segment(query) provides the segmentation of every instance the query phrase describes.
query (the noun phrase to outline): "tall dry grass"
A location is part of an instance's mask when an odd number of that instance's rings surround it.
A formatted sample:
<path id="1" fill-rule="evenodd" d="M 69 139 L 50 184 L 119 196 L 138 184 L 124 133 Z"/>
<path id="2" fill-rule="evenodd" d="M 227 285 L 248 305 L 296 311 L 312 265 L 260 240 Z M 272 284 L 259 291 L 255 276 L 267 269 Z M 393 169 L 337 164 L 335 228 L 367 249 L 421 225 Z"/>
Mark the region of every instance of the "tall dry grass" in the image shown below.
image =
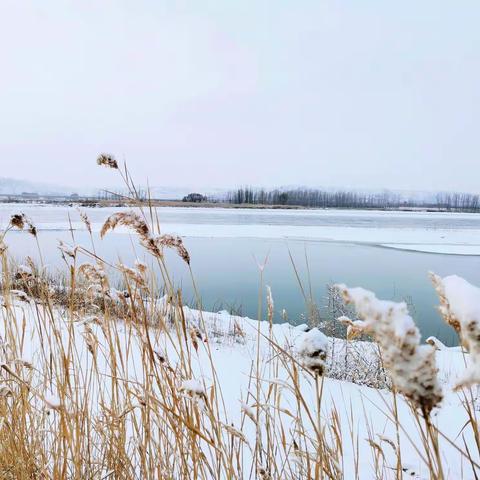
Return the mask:
<path id="1" fill-rule="evenodd" d="M 345 432 L 339 406 L 325 398 L 325 368 L 332 368 L 326 343 L 313 330 L 298 351 L 292 350 L 274 335 L 274 294 L 268 289 L 266 319 L 270 328 L 257 330 L 247 386 L 237 413 L 232 412 L 231 394 L 222 384 L 211 337 L 212 329 L 200 314 L 198 323 L 186 317 L 181 292 L 173 287 L 164 255 L 165 248 L 174 248 L 190 270 L 190 258 L 181 238 L 162 234 L 157 214 L 148 202 L 140 201 L 128 170 L 109 155 L 102 155 L 97 162 L 120 173 L 128 188 L 136 210 L 107 218 L 101 235 L 121 225 L 136 232 L 160 271 L 159 279 L 144 265 L 111 265 L 96 255 L 93 235 L 90 247 L 60 245 L 60 253 L 69 269 L 65 284 L 57 289 L 43 266 L 27 260 L 25 266 L 15 266 L 8 254 L 8 231 L 12 228 L 27 229 L 35 242 L 38 234 L 31 221 L 16 214 L 0 239 L 2 270 L 1 292 L 3 301 L 0 330 L 0 477 L 7 479 L 133 479 L 340 479 L 348 471 L 354 478 L 363 478 L 360 442 L 367 440 L 374 478 L 403 478 L 410 469 L 403 464 L 401 438 L 409 440 L 432 478 L 445 478 L 439 439 L 451 446 L 477 476 L 479 471 L 476 462 L 480 445 L 464 445 L 439 433 L 430 414 L 440 399 L 435 387 L 431 397 L 418 387 L 411 395 L 401 382 L 386 338 L 380 337 L 381 352 L 390 354 L 385 369 L 393 374 L 393 403 L 379 399 L 378 412 L 395 426 L 396 438 L 379 438 L 377 431 L 369 430 L 368 439 L 358 438 L 357 425 L 364 415 L 351 409 Z M 397 407 L 402 392 L 416 421 L 420 443 L 404 427 Z M 413 342 L 397 346 L 397 354 L 405 354 L 405 364 L 416 357 L 405 350 L 418 348 L 418 334 L 413 332 Z M 124 290 L 112 289 L 106 266 L 123 276 Z M 470 429 L 478 433 L 476 414 L 469 397 L 465 394 Z M 352 453 L 352 466 L 345 466 L 347 442 Z M 246 337 L 240 325 L 234 324 L 233 336 Z M 410 386 L 422 381 L 409 373 Z M 160 301 L 157 292 L 164 288 L 167 297 Z M 80 264 L 79 252 L 91 260 Z M 361 315 L 373 322 L 371 311 Z M 83 217 L 90 235 L 88 216 Z M 435 376 L 434 366 L 427 373 Z"/>

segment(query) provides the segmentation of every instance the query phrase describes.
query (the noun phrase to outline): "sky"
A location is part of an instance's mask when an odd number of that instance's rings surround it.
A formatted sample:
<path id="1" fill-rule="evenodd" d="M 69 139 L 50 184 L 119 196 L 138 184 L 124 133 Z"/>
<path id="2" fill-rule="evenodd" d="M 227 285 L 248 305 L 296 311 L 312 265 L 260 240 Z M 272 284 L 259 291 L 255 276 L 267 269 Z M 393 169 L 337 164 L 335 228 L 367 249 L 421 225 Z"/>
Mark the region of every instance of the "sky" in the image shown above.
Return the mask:
<path id="1" fill-rule="evenodd" d="M 137 182 L 151 185 L 209 187 L 305 185 L 351 188 L 422 190 L 456 190 L 480 192 L 480 28 L 480 2 L 429 0 L 416 1 L 228 0 L 36 1 L 0 0 L 0 177 L 9 177 L 81 187 L 106 186 L 118 183 L 112 171 L 94 165 L 99 152 L 109 152 L 127 164 Z"/>

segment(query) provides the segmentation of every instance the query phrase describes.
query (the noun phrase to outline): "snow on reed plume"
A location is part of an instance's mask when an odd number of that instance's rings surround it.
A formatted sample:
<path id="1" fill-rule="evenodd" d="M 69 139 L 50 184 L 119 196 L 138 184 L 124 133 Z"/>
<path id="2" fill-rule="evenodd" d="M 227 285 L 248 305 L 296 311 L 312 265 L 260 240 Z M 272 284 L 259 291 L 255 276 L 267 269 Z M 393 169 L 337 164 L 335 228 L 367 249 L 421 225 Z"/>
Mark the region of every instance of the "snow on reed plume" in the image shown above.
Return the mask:
<path id="1" fill-rule="evenodd" d="M 132 211 L 112 214 L 105 222 L 100 233 L 102 238 L 109 230 L 113 230 L 118 226 L 124 226 L 134 230 L 139 236 L 142 245 L 155 256 L 159 258 L 163 256 L 163 247 L 176 249 L 179 256 L 188 264 L 190 264 L 190 257 L 180 237 L 166 234 L 157 236 L 152 236 L 146 221 L 142 219 L 140 215 Z"/>
<path id="2" fill-rule="evenodd" d="M 435 362 L 435 348 L 430 345 L 420 345 L 420 333 L 409 313 L 405 302 L 398 303 L 390 301 L 380 300 L 371 292 L 362 288 L 348 288 L 343 283 L 336 286 L 347 304 L 353 304 L 361 320 L 353 322 L 349 325 L 352 332 L 371 334 L 379 345 L 381 349 L 383 361 L 391 376 L 396 388 L 426 414 L 439 404 L 443 396 L 437 377 L 437 370 Z"/>
<path id="3" fill-rule="evenodd" d="M 329 343 L 327 338 L 321 331 L 316 328 L 313 328 L 300 337 L 296 344 L 296 353 L 304 367 L 319 375 L 323 375 L 325 368 Z"/>
<path id="4" fill-rule="evenodd" d="M 146 273 L 147 269 L 147 265 L 141 261 L 137 259 L 135 261 L 135 266 L 139 273 L 143 275 L 144 274 Z"/>
<path id="5" fill-rule="evenodd" d="M 274 302 L 271 287 L 267 285 L 266 287 L 267 293 L 267 298 L 266 296 L 267 304 L 267 317 L 270 323 L 271 324 L 273 320 L 274 312 Z"/>
<path id="6" fill-rule="evenodd" d="M 113 214 L 107 218 L 100 232 L 102 239 L 109 230 L 114 230 L 118 226 L 124 226 L 134 230 L 141 238 L 141 239 L 148 238 L 150 233 L 149 228 L 146 222 L 136 213 L 132 211 L 125 212 L 121 212 Z"/>
<path id="7" fill-rule="evenodd" d="M 130 280 L 140 288 L 146 288 L 146 281 L 144 277 L 144 272 L 137 269 L 132 268 L 118 262 L 117 268 Z"/>
<path id="8" fill-rule="evenodd" d="M 480 289 L 459 276 L 453 275 L 442 278 L 432 273 L 430 273 L 431 279 L 440 299 L 440 303 L 439 310 L 446 323 L 453 327 L 458 333 L 461 343 L 466 350 L 470 353 L 470 360 L 469 365 L 456 387 L 457 389 L 462 387 L 471 385 L 476 383 L 480 383 Z"/>
<path id="9" fill-rule="evenodd" d="M 89 284 L 89 288 L 97 292 L 106 291 L 108 288 L 108 278 L 104 270 L 103 266 L 100 262 L 95 265 L 88 263 L 84 263 L 79 266 L 79 273 L 86 279 Z"/>
<path id="10" fill-rule="evenodd" d="M 67 264 L 68 264 L 67 257 L 69 257 L 74 260 L 76 259 L 77 252 L 78 250 L 78 246 L 70 246 L 64 243 L 63 241 L 59 240 L 57 249 L 58 248 L 60 250 L 61 254 L 62 257 Z"/>
<path id="11" fill-rule="evenodd" d="M 27 230 L 31 235 L 36 236 L 37 234 L 37 229 L 24 213 L 19 214 L 14 214 L 11 216 L 10 223 L 11 226 L 20 230 L 24 230 L 27 226 Z"/>
<path id="12" fill-rule="evenodd" d="M 25 215 L 23 214 L 13 214 L 11 217 L 10 222 L 11 226 L 12 226 L 20 230 L 23 230 L 25 226 Z"/>
<path id="13" fill-rule="evenodd" d="M 177 236 L 167 235 L 169 234 L 165 234 L 153 238 L 154 243 L 159 247 L 173 248 L 177 250 L 178 255 L 188 264 L 190 264 L 190 257 L 188 252 L 184 246 L 181 238 Z"/>
<path id="14" fill-rule="evenodd" d="M 86 227 L 88 232 L 91 234 L 92 234 L 92 232 L 91 223 L 87 214 L 79 209 L 77 209 L 79 215 Z"/>
<path id="15" fill-rule="evenodd" d="M 100 154 L 97 158 L 97 164 L 101 166 L 105 166 L 109 168 L 116 169 L 118 169 L 118 165 L 117 161 L 114 157 L 113 155 L 104 153 Z"/>
<path id="16" fill-rule="evenodd" d="M 207 403 L 207 396 L 206 391 L 201 381 L 197 379 L 189 379 L 182 382 L 179 389 L 181 393 L 195 402 L 201 410 L 205 410 Z"/>

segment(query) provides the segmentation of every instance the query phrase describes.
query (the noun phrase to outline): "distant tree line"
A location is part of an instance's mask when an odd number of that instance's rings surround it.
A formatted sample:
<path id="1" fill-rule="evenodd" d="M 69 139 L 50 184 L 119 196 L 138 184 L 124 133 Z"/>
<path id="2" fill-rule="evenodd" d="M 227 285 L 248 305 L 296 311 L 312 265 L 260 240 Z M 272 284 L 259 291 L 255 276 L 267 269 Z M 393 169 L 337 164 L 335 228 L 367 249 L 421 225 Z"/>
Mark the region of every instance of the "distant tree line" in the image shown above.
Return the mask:
<path id="1" fill-rule="evenodd" d="M 470 211 L 474 212 L 480 210 L 480 195 L 469 194 L 465 193 L 438 193 L 436 199 L 437 197 L 437 206 L 442 209 L 448 210 L 459 211 Z"/>
<path id="2" fill-rule="evenodd" d="M 464 211 L 473 212 L 480 211 L 480 195 L 460 193 L 440 193 L 428 200 L 422 200 L 411 198 L 404 198 L 398 193 L 386 191 L 375 193 L 370 193 L 347 191 L 327 191 L 316 189 L 297 189 L 283 190 L 277 189 L 271 190 L 243 187 L 227 193 L 225 201 L 232 204 L 239 204 L 297 206 L 320 208 L 340 208 L 373 209 L 424 208 L 438 209 L 452 211 Z"/>

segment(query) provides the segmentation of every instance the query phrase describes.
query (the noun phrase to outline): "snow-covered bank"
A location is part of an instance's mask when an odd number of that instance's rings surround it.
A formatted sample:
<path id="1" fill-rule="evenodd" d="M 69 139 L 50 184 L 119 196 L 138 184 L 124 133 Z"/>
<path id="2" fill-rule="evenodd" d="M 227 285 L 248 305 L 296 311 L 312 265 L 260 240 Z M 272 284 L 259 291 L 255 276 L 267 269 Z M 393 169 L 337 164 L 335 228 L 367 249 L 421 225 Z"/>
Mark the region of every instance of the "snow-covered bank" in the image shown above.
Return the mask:
<path id="1" fill-rule="evenodd" d="M 38 401 L 31 399 L 40 409 L 43 403 L 49 409 L 52 433 L 65 408 L 71 416 L 82 403 L 82 395 L 88 395 L 89 412 L 94 424 L 103 425 L 107 404 L 113 392 L 111 382 L 113 364 L 117 362 L 116 373 L 131 394 L 124 408 L 125 430 L 130 443 L 132 460 L 141 455 L 142 435 L 136 431 L 146 402 L 169 402 L 163 389 L 156 386 L 154 373 L 144 365 L 151 344 L 158 365 L 154 368 L 164 369 L 188 405 L 190 401 L 200 407 L 200 415 L 208 416 L 208 406 L 216 395 L 222 395 L 218 414 L 226 437 L 243 438 L 246 445 L 253 446 L 260 432 L 266 432 L 275 414 L 282 423 L 284 439 L 278 438 L 278 462 L 290 462 L 288 474 L 275 471 L 271 478 L 302 478 L 307 456 L 315 457 L 316 451 L 303 444 L 298 428 L 297 398 L 290 368 L 285 362 L 300 361 L 298 349 L 308 334 L 305 326 L 294 327 L 288 324 L 273 324 L 230 315 L 226 312 L 213 313 L 183 308 L 183 326 L 174 323 L 167 329 L 117 322 L 102 316 L 72 318 L 68 311 L 56 310 L 52 319 L 47 308 L 33 302 L 20 302 L 9 308 L 1 308 L 0 333 L 2 339 L 10 339 L 1 352 L 1 362 L 34 386 Z M 322 384 L 321 423 L 326 430 L 326 440 L 334 443 L 332 424 L 338 434 L 342 452 L 337 477 L 370 479 L 380 472 L 383 478 L 394 478 L 397 458 L 391 446 L 399 437 L 401 448 L 401 460 L 405 478 L 430 478 L 430 473 L 418 451 L 422 442 L 416 418 L 405 401 L 397 396 L 401 429 L 398 433 L 392 417 L 393 395 L 389 392 L 326 377 Z M 445 394 L 441 407 L 434 411 L 433 422 L 449 440 L 440 440 L 445 478 L 474 478 L 469 462 L 449 441 L 463 448 L 463 442 L 456 439 L 462 434 L 476 462 L 478 458 L 470 430 L 464 428 L 468 418 L 463 406 L 464 397 L 451 391 L 470 359 L 458 348 L 436 350 L 440 381 Z M 42 373 L 52 360 L 45 356 L 48 348 L 60 355 L 62 351 L 73 351 L 69 366 L 73 383 L 90 371 L 97 379 L 84 390 L 60 391 L 59 378 L 47 383 Z M 346 362 L 353 352 L 363 351 L 366 358 L 375 354 L 375 344 L 328 338 L 328 355 L 336 362 Z M 318 393 L 315 379 L 305 371 L 297 370 L 303 400 L 314 412 Z M 252 449 L 244 448 L 235 478 L 251 478 Z M 169 304 L 161 301 L 155 308 L 161 309 L 165 318 L 172 318 L 174 312 Z M 190 351 L 188 367 L 183 363 L 182 343 Z M 372 443 L 381 445 L 385 459 L 380 459 Z M 12 331 L 22 332 L 14 349 Z M 2 371 L 2 387 L 11 377 Z M 33 365 L 34 369 L 25 374 L 23 365 Z M 199 445 L 209 455 L 206 440 Z M 256 377 L 260 380 L 260 392 L 256 386 Z M 230 478 L 224 475 L 209 478 Z M 256 419 L 258 403 L 261 407 Z"/>

